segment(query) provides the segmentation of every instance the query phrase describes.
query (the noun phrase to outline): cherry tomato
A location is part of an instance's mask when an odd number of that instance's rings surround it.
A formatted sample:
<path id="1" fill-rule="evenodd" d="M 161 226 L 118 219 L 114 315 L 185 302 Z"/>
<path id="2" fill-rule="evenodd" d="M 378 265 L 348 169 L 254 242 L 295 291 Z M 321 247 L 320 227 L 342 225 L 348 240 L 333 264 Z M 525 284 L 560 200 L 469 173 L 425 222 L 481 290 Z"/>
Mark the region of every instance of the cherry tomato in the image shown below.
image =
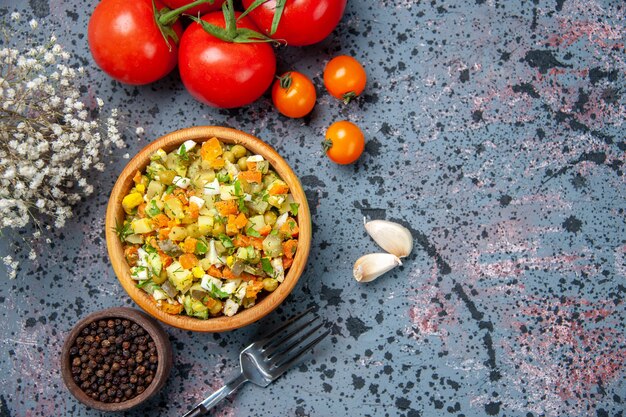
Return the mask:
<path id="1" fill-rule="evenodd" d="M 90 19 L 88 29 L 88 42 L 93 57 L 97 65 L 106 73 L 113 78 L 124 83 L 139 85 L 151 83 L 165 76 L 176 66 L 178 48 L 175 41 L 170 38 L 166 42 L 155 20 L 153 9 L 152 0 L 102 0 L 95 9 Z M 179 38 L 182 34 L 182 25 L 177 21 L 171 27 Z M 158 11 L 164 7 L 160 0 L 154 0 Z"/>
<path id="2" fill-rule="evenodd" d="M 365 88 L 367 76 L 363 66 L 355 59 L 348 56 L 342 55 L 334 58 L 328 62 L 324 70 L 323 78 L 325 86 L 331 95 L 342 100 L 347 104 L 351 100 L 361 94 Z"/>
<path id="3" fill-rule="evenodd" d="M 179 49 L 179 69 L 182 81 L 191 95 L 198 100 L 214 107 L 231 108 L 247 105 L 259 98 L 269 87 L 274 77 L 276 66 L 276 59 L 272 47 L 267 43 L 232 43 L 221 40 L 207 33 L 200 24 L 194 22 L 186 30 L 181 39 Z M 225 27 L 223 12 L 213 12 L 203 16 L 202 20 L 223 28 Z M 258 30 L 251 20 L 245 17 L 237 22 L 237 27 Z M 238 17 L 242 13 L 237 12 L 234 16 Z"/>
<path id="4" fill-rule="evenodd" d="M 310 113 L 314 106 L 316 101 L 316 93 L 314 85 L 308 77 L 296 71 L 291 71 L 284 74 L 275 81 L 272 90 L 272 95 L 273 103 L 280 113 L 288 117 L 295 118 L 299 118 L 305 116 Z"/>
<path id="5" fill-rule="evenodd" d="M 278 40 L 284 40 L 290 46 L 302 46 L 309 45 L 319 42 L 328 36 L 338 24 L 342 17 L 348 0 L 287 0 L 276 32 L 270 35 L 277 0 L 270 0 L 255 9 L 249 14 L 257 25 L 267 35 Z M 246 9 L 252 4 L 254 0 L 243 0 L 243 4 Z"/>
<path id="6" fill-rule="evenodd" d="M 359 127 L 352 123 L 344 120 L 333 123 L 327 130 L 326 135 L 326 140 L 322 142 L 323 149 L 331 160 L 339 164 L 349 164 L 354 162 L 359 158 L 363 151 L 365 145 L 364 136 Z"/>
<path id="7" fill-rule="evenodd" d="M 221 7 L 225 0 L 214 0 L 214 4 L 207 3 L 199 5 L 185 11 L 186 14 L 193 15 L 197 16 L 198 14 L 202 15 L 212 11 L 217 11 L 221 9 Z M 162 0 L 165 5 L 172 9 L 176 9 L 183 6 L 193 2 L 195 0 Z"/>

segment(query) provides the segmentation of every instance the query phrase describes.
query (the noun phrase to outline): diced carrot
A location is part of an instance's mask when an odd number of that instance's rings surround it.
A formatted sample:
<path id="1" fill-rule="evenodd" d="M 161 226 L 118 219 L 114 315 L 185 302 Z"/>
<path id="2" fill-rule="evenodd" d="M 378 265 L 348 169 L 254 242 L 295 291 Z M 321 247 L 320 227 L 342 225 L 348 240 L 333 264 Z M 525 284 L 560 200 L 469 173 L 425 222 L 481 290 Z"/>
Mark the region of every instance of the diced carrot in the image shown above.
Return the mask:
<path id="1" fill-rule="evenodd" d="M 212 309 L 217 303 L 218 302 L 214 299 L 210 297 L 207 297 L 207 300 L 204 305 L 210 309 Z"/>
<path id="2" fill-rule="evenodd" d="M 298 242 L 298 241 L 294 239 L 291 239 L 285 242 L 284 242 L 282 246 L 284 255 L 291 260 L 294 256 L 297 248 Z"/>
<path id="3" fill-rule="evenodd" d="M 255 162 L 247 162 L 247 167 L 249 171 L 257 171 L 257 163 Z"/>
<path id="4" fill-rule="evenodd" d="M 154 248 L 158 248 L 157 240 L 155 236 L 151 236 L 147 238 L 146 238 L 145 242 L 150 246 Z"/>
<path id="5" fill-rule="evenodd" d="M 285 270 L 289 268 L 290 268 L 293 263 L 293 258 L 288 258 L 284 256 L 282 258 L 283 263 L 283 267 Z"/>
<path id="6" fill-rule="evenodd" d="M 160 240 L 164 240 L 167 239 L 170 233 L 171 229 L 168 227 L 164 227 L 160 229 L 159 228 L 158 237 Z"/>
<path id="7" fill-rule="evenodd" d="M 224 266 L 222 270 L 222 278 L 229 279 L 233 279 L 240 278 L 233 274 L 231 269 L 226 266 Z"/>
<path id="8" fill-rule="evenodd" d="M 255 183 L 260 183 L 262 180 L 262 173 L 258 171 L 252 171 L 248 170 L 250 171 L 244 171 L 239 173 L 237 178 L 240 179 L 248 181 L 246 182 Z"/>
<path id="9" fill-rule="evenodd" d="M 238 208 L 237 203 L 233 200 L 226 200 L 224 201 L 220 201 L 215 203 L 215 207 L 222 216 L 238 214 Z"/>
<path id="10" fill-rule="evenodd" d="M 186 193 L 184 189 L 177 188 L 171 193 L 177 198 L 185 205 L 189 204 L 189 200 Z"/>
<path id="11" fill-rule="evenodd" d="M 245 281 L 253 281 L 257 279 L 258 278 L 254 275 L 245 272 L 241 272 L 239 279 L 240 278 Z"/>
<path id="12" fill-rule="evenodd" d="M 267 236 L 272 230 L 272 226 L 268 225 L 264 225 L 259 231 L 259 233 L 263 236 Z"/>
<path id="13" fill-rule="evenodd" d="M 145 218 L 146 216 L 145 210 L 147 205 L 145 204 L 147 203 L 141 203 L 137 208 L 137 214 L 139 218 Z"/>
<path id="14" fill-rule="evenodd" d="M 128 263 L 131 267 L 136 265 L 138 260 L 138 248 L 135 246 L 129 246 L 124 250 L 124 254 L 126 259 Z"/>
<path id="15" fill-rule="evenodd" d="M 214 169 L 220 169 L 224 167 L 225 165 L 225 161 L 223 158 L 219 157 L 211 161 L 210 162 L 210 167 Z"/>
<path id="16" fill-rule="evenodd" d="M 292 218 L 288 217 L 284 224 L 280 227 L 279 231 L 285 235 L 295 237 L 297 236 L 299 232 L 299 228 L 296 221 Z"/>
<path id="17" fill-rule="evenodd" d="M 234 214 L 230 214 L 229 216 L 228 214 L 228 220 L 226 226 L 226 234 L 230 236 L 234 236 L 238 234 L 239 233 L 239 229 L 236 225 L 236 217 Z"/>
<path id="18" fill-rule="evenodd" d="M 211 265 L 207 271 L 207 274 L 213 277 L 220 278 L 222 277 L 222 271 L 213 265 L 212 266 Z"/>
<path id="19" fill-rule="evenodd" d="M 198 240 L 192 237 L 187 237 L 184 242 L 183 245 L 183 251 L 186 253 L 194 253 L 195 251 Z"/>
<path id="20" fill-rule="evenodd" d="M 242 213 L 240 213 L 236 218 L 234 222 L 235 225 L 240 229 L 246 226 L 246 225 L 248 221 L 247 217 Z"/>
<path id="21" fill-rule="evenodd" d="M 199 216 L 199 210 L 200 210 L 199 206 L 194 203 L 195 202 L 190 202 L 188 208 L 189 213 L 191 218 L 193 219 L 197 219 Z"/>
<path id="22" fill-rule="evenodd" d="M 135 176 L 134 174 L 133 181 L 136 183 L 134 184 L 139 184 L 141 182 L 142 178 L 141 172 L 140 171 L 136 171 Z"/>
<path id="23" fill-rule="evenodd" d="M 200 154 L 202 159 L 210 162 L 214 160 L 221 155 L 222 155 L 223 151 L 219 140 L 215 136 L 207 141 L 203 143 L 203 144 L 200 150 Z"/>
<path id="24" fill-rule="evenodd" d="M 259 238 L 248 236 L 242 234 L 238 234 L 233 240 L 234 247 L 242 247 L 253 246 L 255 249 L 262 250 L 263 246 L 263 238 Z"/>
<path id="25" fill-rule="evenodd" d="M 183 269 L 189 269 L 197 265 L 199 262 L 197 258 L 194 254 L 190 253 L 185 253 L 179 257 L 179 261 Z"/>
<path id="26" fill-rule="evenodd" d="M 181 313 L 183 309 L 183 305 L 178 303 L 174 304 L 172 304 L 166 301 L 161 303 L 162 304 L 158 304 L 159 309 L 163 311 L 168 314 L 177 315 Z"/>
<path id="27" fill-rule="evenodd" d="M 165 268 L 169 266 L 173 263 L 173 258 L 167 255 L 163 252 L 158 252 L 159 255 L 161 259 L 162 265 L 163 263 L 163 268 Z"/>
<path id="28" fill-rule="evenodd" d="M 262 280 L 254 280 L 256 281 L 252 281 L 248 282 L 248 284 L 246 288 L 246 298 L 256 298 L 257 294 L 263 289 L 263 284 Z"/>
<path id="29" fill-rule="evenodd" d="M 152 218 L 152 223 L 153 227 L 158 228 L 167 227 L 169 223 L 169 218 L 164 214 L 161 213 L 156 216 Z"/>
<path id="30" fill-rule="evenodd" d="M 289 192 L 289 188 L 286 184 L 278 182 L 274 182 L 270 187 L 267 192 L 271 195 L 276 195 L 285 194 Z"/>

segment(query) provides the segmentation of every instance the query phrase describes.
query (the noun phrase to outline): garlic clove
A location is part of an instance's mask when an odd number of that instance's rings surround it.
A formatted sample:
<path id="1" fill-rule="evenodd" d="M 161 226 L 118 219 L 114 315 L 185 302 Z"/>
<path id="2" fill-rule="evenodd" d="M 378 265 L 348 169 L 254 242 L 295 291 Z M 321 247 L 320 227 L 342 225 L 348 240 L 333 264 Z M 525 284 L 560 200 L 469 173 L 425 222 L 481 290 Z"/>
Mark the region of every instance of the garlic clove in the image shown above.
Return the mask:
<path id="1" fill-rule="evenodd" d="M 399 265 L 403 265 L 398 257 L 392 254 L 386 253 L 373 253 L 362 256 L 354 263 L 353 274 L 355 279 L 360 282 L 370 282 Z"/>
<path id="2" fill-rule="evenodd" d="M 382 220 L 373 220 L 364 224 L 365 228 L 368 233 L 379 246 L 388 252 L 400 258 L 408 256 L 411 252 L 413 247 L 413 238 L 410 231 L 402 225 L 393 222 Z"/>

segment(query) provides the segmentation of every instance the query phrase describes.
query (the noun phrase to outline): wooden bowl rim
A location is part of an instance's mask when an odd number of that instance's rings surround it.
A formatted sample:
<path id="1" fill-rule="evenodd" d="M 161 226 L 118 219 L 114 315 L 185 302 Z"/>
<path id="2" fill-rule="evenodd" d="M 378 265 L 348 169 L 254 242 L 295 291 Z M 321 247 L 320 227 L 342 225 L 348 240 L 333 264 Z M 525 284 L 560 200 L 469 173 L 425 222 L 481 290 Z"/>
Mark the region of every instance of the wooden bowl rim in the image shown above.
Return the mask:
<path id="1" fill-rule="evenodd" d="M 203 332 L 221 332 L 240 328 L 259 320 L 279 306 L 295 287 L 306 265 L 310 248 L 312 231 L 310 213 L 305 193 L 298 178 L 286 161 L 269 145 L 256 137 L 236 129 L 217 126 L 199 126 L 179 130 L 165 135 L 147 145 L 134 158 L 130 160 L 118 178 L 112 190 L 107 207 L 105 222 L 107 247 L 112 265 L 118 279 L 131 298 L 147 313 L 168 325 L 187 330 Z M 204 320 L 184 315 L 171 315 L 160 310 L 148 294 L 135 286 L 136 282 L 130 276 L 130 271 L 123 255 L 122 245 L 114 231 L 116 221 L 123 219 L 124 213 L 121 206 L 121 201 L 131 187 L 132 178 L 137 170 L 142 170 L 149 164 L 149 156 L 161 148 L 168 152 L 188 140 L 204 141 L 215 137 L 227 143 L 240 144 L 254 153 L 262 155 L 283 180 L 287 183 L 294 198 L 299 205 L 297 220 L 299 228 L 298 246 L 294 260 L 283 281 L 274 292 L 270 293 L 255 306 L 240 311 L 231 317 L 221 316 Z"/>
<path id="2" fill-rule="evenodd" d="M 79 401 L 89 407 L 103 411 L 125 411 L 135 407 L 149 399 L 163 387 L 169 376 L 173 361 L 172 347 L 167 334 L 156 320 L 141 311 L 127 307 L 113 307 L 92 313 L 77 322 L 66 338 L 60 356 L 62 378 L 70 393 Z M 132 399 L 119 403 L 106 403 L 95 400 L 87 395 L 74 381 L 72 377 L 69 351 L 73 343 L 85 326 L 95 321 L 110 318 L 124 318 L 136 323 L 149 333 L 156 345 L 158 358 L 158 364 L 154 379 L 145 391 Z"/>

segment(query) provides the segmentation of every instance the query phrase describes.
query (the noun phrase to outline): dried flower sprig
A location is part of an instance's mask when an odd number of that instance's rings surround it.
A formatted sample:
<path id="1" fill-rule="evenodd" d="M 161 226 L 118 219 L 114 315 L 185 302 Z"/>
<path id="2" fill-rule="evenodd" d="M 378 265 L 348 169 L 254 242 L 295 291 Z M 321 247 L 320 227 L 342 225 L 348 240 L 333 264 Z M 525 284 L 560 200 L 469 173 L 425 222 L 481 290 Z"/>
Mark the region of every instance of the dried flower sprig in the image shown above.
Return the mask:
<path id="1" fill-rule="evenodd" d="M 61 228 L 72 214 L 72 206 L 83 197 L 93 193 L 93 186 L 88 183 L 89 174 L 94 170 L 103 171 L 105 166 L 102 160 L 103 153 L 114 146 L 119 148 L 125 145 L 118 128 L 118 110 L 113 108 L 108 117 L 98 118 L 105 102 L 97 97 L 90 106 L 83 101 L 79 87 L 80 81 L 86 71 L 81 67 L 75 69 L 69 66 L 70 54 L 62 49 L 53 34 L 45 44 L 26 48 L 21 50 L 7 46 L 0 49 L 0 231 L 25 227 L 32 222 L 36 227 L 35 235 L 40 235 L 40 231 Z M 9 276 L 15 277 L 17 265 L 11 256 L 2 258 L 9 271 Z M 34 20 L 28 23 L 35 31 L 39 25 Z M 10 20 L 19 21 L 19 13 L 13 13 Z M 5 40 L 11 39 L 4 25 Z"/>

